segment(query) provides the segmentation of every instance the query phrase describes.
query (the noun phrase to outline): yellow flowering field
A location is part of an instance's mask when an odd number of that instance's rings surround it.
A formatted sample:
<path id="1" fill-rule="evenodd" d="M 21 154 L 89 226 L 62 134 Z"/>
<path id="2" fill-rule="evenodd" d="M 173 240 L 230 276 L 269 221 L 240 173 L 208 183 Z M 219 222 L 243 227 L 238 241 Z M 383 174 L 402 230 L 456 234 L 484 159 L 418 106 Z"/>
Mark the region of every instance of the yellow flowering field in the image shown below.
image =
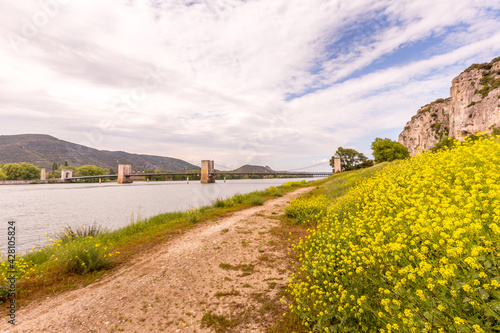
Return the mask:
<path id="1" fill-rule="evenodd" d="M 299 197 L 293 200 L 290 204 L 285 210 L 286 216 L 290 217 L 295 218 L 298 224 L 307 224 L 310 219 L 317 218 L 321 216 L 325 213 L 327 209 L 330 204 L 330 200 L 324 195 L 320 195 L 309 198 Z"/>
<path id="2" fill-rule="evenodd" d="M 500 332 L 500 137 L 479 137 L 478 141 L 466 140 L 455 148 L 433 154 L 424 153 L 400 163 L 390 164 L 371 178 L 361 182 L 340 199 L 331 204 L 315 230 L 295 246 L 299 256 L 300 266 L 292 278 L 288 289 L 292 298 L 290 308 L 308 330 L 326 332 Z"/>

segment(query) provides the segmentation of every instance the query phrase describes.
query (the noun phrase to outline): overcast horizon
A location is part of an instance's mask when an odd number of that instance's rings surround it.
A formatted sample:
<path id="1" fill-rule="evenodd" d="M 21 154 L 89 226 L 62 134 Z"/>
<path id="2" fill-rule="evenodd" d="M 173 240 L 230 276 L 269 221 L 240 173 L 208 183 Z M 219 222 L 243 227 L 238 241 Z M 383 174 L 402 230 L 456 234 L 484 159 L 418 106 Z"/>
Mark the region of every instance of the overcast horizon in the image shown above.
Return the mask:
<path id="1" fill-rule="evenodd" d="M 276 170 L 289 170 L 328 161 L 338 147 L 353 148 L 371 157 L 370 143 L 377 137 L 396 139 L 418 108 L 437 99 L 448 97 L 452 79 L 473 63 L 487 62 L 500 55 L 500 3 L 496 1 L 400 1 L 394 0 L 366 1 L 228 0 L 114 1 L 52 0 L 12 2 L 1 0 L 0 34 L 3 38 L 0 48 L 0 135 L 25 134 L 46 134 L 68 141 L 100 149 L 174 157 L 196 164 L 203 159 L 215 159 L 215 164 L 235 168 L 245 164 L 267 165 Z"/>

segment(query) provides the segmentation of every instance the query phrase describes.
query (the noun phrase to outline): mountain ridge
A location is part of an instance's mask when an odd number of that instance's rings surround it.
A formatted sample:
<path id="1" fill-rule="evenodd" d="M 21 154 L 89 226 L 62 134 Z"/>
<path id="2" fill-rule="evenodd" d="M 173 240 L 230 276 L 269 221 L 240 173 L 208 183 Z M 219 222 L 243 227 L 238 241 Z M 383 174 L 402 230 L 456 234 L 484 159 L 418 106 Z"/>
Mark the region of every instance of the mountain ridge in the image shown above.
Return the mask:
<path id="1" fill-rule="evenodd" d="M 70 166 L 79 166 L 89 164 L 108 169 L 112 168 L 116 170 L 118 164 L 132 164 L 132 171 L 143 171 L 146 169 L 150 169 L 154 170 L 158 169 L 181 172 L 191 170 L 199 170 L 200 167 L 176 158 L 142 154 L 135 154 L 122 151 L 118 151 L 100 150 L 82 145 L 59 139 L 46 134 L 19 134 L 15 135 L 0 135 L 0 164 L 27 162 L 41 168 L 50 169 L 54 161 L 62 165 L 66 160 Z"/>
<path id="2" fill-rule="evenodd" d="M 248 165 L 244 165 L 234 170 L 231 171 L 235 172 L 276 172 L 268 166 Z"/>

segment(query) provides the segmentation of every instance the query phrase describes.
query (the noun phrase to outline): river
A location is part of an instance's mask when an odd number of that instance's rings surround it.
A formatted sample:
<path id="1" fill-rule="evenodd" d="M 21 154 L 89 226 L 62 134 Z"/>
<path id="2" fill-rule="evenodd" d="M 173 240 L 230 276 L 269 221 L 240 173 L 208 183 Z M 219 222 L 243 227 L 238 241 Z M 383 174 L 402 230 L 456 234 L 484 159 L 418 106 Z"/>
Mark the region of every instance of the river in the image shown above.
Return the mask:
<path id="1" fill-rule="evenodd" d="M 132 184 L 102 183 L 80 183 L 0 186 L 0 250 L 5 258 L 7 246 L 7 229 L 9 221 L 15 221 L 16 252 L 21 253 L 44 246 L 52 236 L 62 230 L 62 226 L 70 226 L 74 228 L 95 223 L 112 230 L 122 227 L 134 221 L 166 212 L 182 211 L 211 204 L 216 198 L 226 198 L 238 193 L 242 194 L 258 190 L 263 190 L 271 186 L 278 186 L 290 180 L 301 180 L 303 179 L 254 179 L 218 181 L 214 184 L 202 184 L 198 181 L 190 181 L 188 185 L 185 181 L 145 182 L 136 182 Z"/>

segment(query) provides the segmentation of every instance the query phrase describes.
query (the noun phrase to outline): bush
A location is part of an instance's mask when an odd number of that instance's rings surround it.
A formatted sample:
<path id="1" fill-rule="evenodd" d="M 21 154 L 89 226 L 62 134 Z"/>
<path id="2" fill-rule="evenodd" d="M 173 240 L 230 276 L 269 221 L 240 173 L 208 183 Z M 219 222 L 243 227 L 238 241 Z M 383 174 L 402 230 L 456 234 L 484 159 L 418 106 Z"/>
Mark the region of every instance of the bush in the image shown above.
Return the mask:
<path id="1" fill-rule="evenodd" d="M 62 231 L 57 234 L 55 238 L 61 240 L 61 242 L 65 243 L 78 238 L 84 238 L 90 236 L 94 237 L 102 233 L 108 232 L 106 231 L 108 230 L 95 223 L 87 226 L 82 226 L 78 229 L 76 231 L 71 227 L 64 226 Z"/>
<path id="2" fill-rule="evenodd" d="M 315 218 L 317 219 L 325 213 L 326 213 L 327 208 L 332 202 L 324 195 L 317 196 L 308 198 L 300 197 L 295 198 L 285 210 L 285 215 L 292 218 L 295 218 L 297 224 L 307 224 L 308 221 Z"/>
<path id="3" fill-rule="evenodd" d="M 228 201 L 221 198 L 217 198 L 214 202 L 213 205 L 216 207 L 221 208 L 228 207 L 230 203 Z"/>
<path id="4" fill-rule="evenodd" d="M 475 141 L 468 139 L 463 143 L 456 143 L 455 149 L 422 154 L 397 164 L 391 164 L 370 179 L 358 185 L 329 208 L 326 216 L 320 220 L 317 228 L 294 248 L 299 252 L 300 270 L 293 275 L 289 290 L 294 301 L 290 306 L 291 311 L 297 315 L 308 330 L 326 332 L 498 332 L 500 328 L 500 279 L 499 271 L 500 217 L 500 137 L 481 137 Z"/>
<path id="5" fill-rule="evenodd" d="M 442 150 L 448 149 L 452 149 L 455 145 L 456 140 L 454 138 L 450 137 L 445 137 L 439 141 L 431 148 L 430 149 L 431 152 L 436 152 Z"/>
<path id="6" fill-rule="evenodd" d="M 107 247 L 103 247 L 100 243 L 94 241 L 92 236 L 90 236 L 59 246 L 58 250 L 54 255 L 56 261 L 60 261 L 61 266 L 66 273 L 84 274 L 106 268 L 111 264 L 111 256 L 114 254 L 107 252 Z"/>
<path id="7" fill-rule="evenodd" d="M 270 186 L 266 191 L 268 194 L 274 196 L 279 197 L 283 196 L 283 194 L 281 190 L 273 186 Z"/>
<path id="8" fill-rule="evenodd" d="M 248 202 L 252 205 L 263 205 L 264 203 L 264 199 L 260 196 L 256 195 L 252 195 L 248 197 Z"/>

